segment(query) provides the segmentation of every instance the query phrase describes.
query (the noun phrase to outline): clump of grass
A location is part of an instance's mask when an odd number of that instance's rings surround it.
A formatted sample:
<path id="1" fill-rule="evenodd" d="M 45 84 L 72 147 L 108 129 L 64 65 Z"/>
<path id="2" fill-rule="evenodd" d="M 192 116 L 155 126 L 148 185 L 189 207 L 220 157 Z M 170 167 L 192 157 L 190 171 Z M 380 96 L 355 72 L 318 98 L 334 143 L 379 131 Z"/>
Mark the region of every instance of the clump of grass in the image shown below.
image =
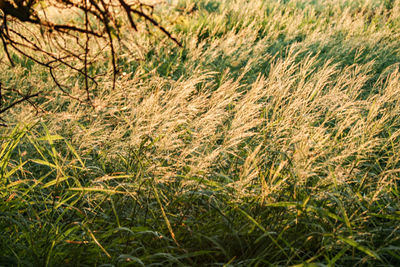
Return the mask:
<path id="1" fill-rule="evenodd" d="M 400 260 L 399 220 L 400 114 L 399 31 L 400 1 L 363 1 L 193 1 L 188 0 L 156 9 L 159 15 L 177 23 L 171 27 L 184 41 L 184 48 L 167 47 L 163 41 L 140 32 L 135 36 L 127 35 L 121 54 L 120 68 L 124 71 L 112 91 L 112 79 L 102 78 L 93 95 L 93 108 L 52 91 L 41 100 L 41 108 L 46 112 L 35 116 L 31 107 L 21 105 L 9 113 L 7 119 L 20 121 L 18 125 L 3 130 L 0 155 L 1 177 L 0 227 L 4 233 L 0 238 L 0 264 L 13 265 L 173 265 L 230 265 L 234 266 L 281 265 L 398 265 Z M 40 87 L 50 86 L 42 69 L 36 66 L 9 69 L 2 64 L 0 75 L 10 85 L 27 89 L 34 84 Z M 64 73 L 73 93 L 79 94 L 79 80 Z M 110 66 L 99 64 L 101 71 Z"/>

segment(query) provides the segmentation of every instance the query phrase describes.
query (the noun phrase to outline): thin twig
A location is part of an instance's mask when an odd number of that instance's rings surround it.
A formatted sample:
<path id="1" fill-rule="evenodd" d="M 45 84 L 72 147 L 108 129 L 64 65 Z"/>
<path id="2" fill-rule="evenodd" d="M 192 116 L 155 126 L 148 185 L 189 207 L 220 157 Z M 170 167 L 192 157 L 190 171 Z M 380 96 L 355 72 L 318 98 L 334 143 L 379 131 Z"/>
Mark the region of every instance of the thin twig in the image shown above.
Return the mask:
<path id="1" fill-rule="evenodd" d="M 42 92 L 39 92 L 31 95 L 25 96 L 23 98 L 16 101 L 6 107 L 2 109 L 0 109 L 0 114 L 1 114 L 18 104 L 23 102 L 31 98 L 36 97 Z"/>
<path id="2" fill-rule="evenodd" d="M 95 78 L 99 76 L 98 74 L 92 77 L 89 73 L 89 67 L 94 65 L 100 53 L 92 52 L 96 49 L 90 49 L 91 41 L 101 47 L 101 41 L 108 40 L 107 45 L 110 50 L 113 73 L 113 89 L 115 89 L 117 76 L 119 72 L 116 47 L 114 41 L 114 28 L 117 41 L 122 42 L 120 27 L 117 17 L 119 10 L 127 18 L 132 29 L 137 30 L 136 16 L 143 18 L 145 22 L 153 25 L 162 32 L 177 45 L 182 47 L 181 43 L 165 28 L 154 18 L 152 5 L 147 5 L 139 2 L 132 4 L 125 0 L 112 1 L 98 0 L 86 0 L 82 1 L 66 0 L 59 0 L 49 5 L 62 9 L 74 8 L 84 12 L 84 23 L 72 22 L 65 24 L 59 24 L 51 21 L 44 10 L 44 16 L 40 16 L 37 9 L 38 0 L 2 0 L 0 7 L 0 18 L 2 22 L 0 30 L 0 38 L 6 55 L 13 67 L 14 65 L 10 51 L 17 53 L 48 69 L 51 77 L 57 86 L 63 93 L 76 100 L 83 101 L 68 93 L 55 75 L 56 69 L 62 65 L 76 72 L 79 76 L 84 77 L 84 88 L 86 92 L 87 103 L 91 104 L 90 93 L 90 87 L 93 83 L 97 88 L 98 84 Z M 7 107 L 3 112 L 25 100 L 32 104 L 29 99 L 36 95 L 26 96 Z M 69 46 L 71 39 L 78 44 L 77 49 Z M 81 43 L 82 35 L 85 36 L 85 42 Z M 96 27 L 92 27 L 92 18 L 95 22 Z M 35 32 L 40 29 L 41 35 Z M 75 63 L 82 63 L 82 67 Z M 146 9 L 150 8 L 149 13 Z"/>

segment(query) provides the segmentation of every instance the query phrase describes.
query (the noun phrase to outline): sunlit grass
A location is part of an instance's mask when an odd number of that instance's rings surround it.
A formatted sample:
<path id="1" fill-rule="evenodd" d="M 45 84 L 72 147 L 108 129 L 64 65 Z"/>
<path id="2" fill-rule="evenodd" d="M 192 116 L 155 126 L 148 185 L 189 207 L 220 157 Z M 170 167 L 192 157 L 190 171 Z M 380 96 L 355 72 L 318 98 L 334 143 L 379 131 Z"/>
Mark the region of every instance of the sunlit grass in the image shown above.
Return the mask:
<path id="1" fill-rule="evenodd" d="M 158 6 L 156 10 L 169 29 L 184 42 L 184 48 L 175 47 L 153 28 L 150 37 L 145 31 L 126 35 L 120 53 L 119 65 L 121 72 L 113 91 L 111 68 L 106 52 L 92 71 L 102 73 L 98 86 L 92 89 L 93 107 L 66 97 L 50 82 L 45 70 L 21 58 L 16 68 L 8 68 L 5 57 L 0 67 L 0 78 L 6 87 L 49 92 L 40 98 L 39 115 L 30 105 L 16 107 L 4 117 L 12 125 L 2 129 L 0 160 L 1 175 L 0 184 L 0 265 L 22 266 L 87 265 L 111 264 L 115 266 L 180 265 L 262 266 L 269 265 L 400 265 L 400 194 L 399 190 L 400 160 L 400 1 L 301 1 L 187 0 Z M 82 81 L 66 72 L 59 72 L 59 77 L 69 84 L 71 95 L 83 95 Z"/>

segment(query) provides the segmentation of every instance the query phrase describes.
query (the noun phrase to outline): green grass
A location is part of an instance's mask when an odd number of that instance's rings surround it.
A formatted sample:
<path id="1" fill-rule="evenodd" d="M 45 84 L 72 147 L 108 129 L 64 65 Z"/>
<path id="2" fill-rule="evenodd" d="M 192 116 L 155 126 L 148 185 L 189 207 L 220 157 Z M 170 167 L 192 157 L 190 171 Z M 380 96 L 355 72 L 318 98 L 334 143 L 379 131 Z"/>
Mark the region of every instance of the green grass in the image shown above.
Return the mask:
<path id="1" fill-rule="evenodd" d="M 127 35 L 122 44 L 118 63 L 122 73 L 113 91 L 110 60 L 104 52 L 90 71 L 100 74 L 99 85 L 91 91 L 95 108 L 70 99 L 57 90 L 44 69 L 20 58 L 15 68 L 8 67 L 3 56 L 0 68 L 0 79 L 6 87 L 28 92 L 45 91 L 39 100 L 39 114 L 29 105 L 19 105 L 4 116 L 11 126 L 1 129 L 0 170 L 0 266 L 264 266 L 268 265 L 301 266 L 398 266 L 400 262 L 400 77 L 400 1 L 359 0 L 295 1 L 254 0 L 188 1 L 158 6 L 156 10 L 166 26 L 184 43 L 183 48 L 175 47 L 154 28 L 150 37 L 143 31 Z M 81 78 L 61 70 L 57 75 L 67 84 L 72 95 L 84 96 Z"/>

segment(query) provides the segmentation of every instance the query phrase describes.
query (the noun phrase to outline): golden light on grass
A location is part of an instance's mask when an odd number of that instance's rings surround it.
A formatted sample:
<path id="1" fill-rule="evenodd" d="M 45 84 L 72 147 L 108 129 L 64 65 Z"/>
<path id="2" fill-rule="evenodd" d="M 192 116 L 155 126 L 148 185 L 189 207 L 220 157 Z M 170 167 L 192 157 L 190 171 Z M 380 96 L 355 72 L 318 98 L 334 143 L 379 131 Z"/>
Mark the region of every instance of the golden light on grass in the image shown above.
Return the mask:
<path id="1" fill-rule="evenodd" d="M 99 73 L 99 85 L 93 89 L 93 107 L 70 99 L 54 88 L 43 70 L 35 66 L 27 73 L 23 68 L 10 69 L 3 64 L 0 68 L 0 79 L 9 81 L 9 86 L 37 86 L 49 92 L 39 105 L 47 112 L 36 115 L 31 107 L 20 107 L 10 112 L 8 119 L 26 123 L 37 123 L 15 147 L 15 153 L 4 157 L 3 172 L 14 183 L 19 172 L 16 168 L 28 155 L 32 157 L 27 166 L 38 183 L 22 182 L 5 196 L 6 202 L 33 197 L 17 207 L 25 211 L 35 198 L 44 200 L 41 211 L 51 223 L 51 238 L 40 232 L 39 237 L 57 240 L 55 249 L 61 254 L 69 249 L 82 260 L 90 255 L 104 255 L 97 263 L 117 263 L 128 259 L 138 264 L 195 265 L 229 263 L 244 266 L 315 264 L 333 265 L 396 264 L 399 259 L 399 227 L 400 112 L 399 33 L 400 2 L 395 0 L 392 9 L 387 9 L 384 1 L 260 1 L 180 1 L 175 5 L 160 5 L 156 13 L 170 22 L 188 5 L 195 4 L 198 9 L 181 24 L 168 26 L 185 43 L 183 48 L 169 46 L 155 33 L 149 36 L 143 27 L 136 35 L 127 34 L 121 45 L 119 66 L 121 73 L 112 89 L 110 57 L 103 53 L 92 71 Z M 77 95 L 82 87 L 82 81 L 68 73 L 59 73 Z M 59 172 L 52 167 L 55 160 L 65 176 L 58 187 L 50 180 Z M 50 134 L 63 136 L 69 143 L 59 140 L 50 145 L 43 136 Z M 79 210 L 79 215 L 67 213 L 66 206 Z M 83 246 L 81 250 L 63 246 L 64 243 Z M 52 164 L 39 167 L 33 163 L 46 161 Z M 60 200 L 47 197 L 55 192 L 61 196 Z M 47 249 L 43 254 L 56 256 Z M 19 151 L 26 153 L 21 161 Z M 52 209 L 52 200 L 58 209 Z"/>

